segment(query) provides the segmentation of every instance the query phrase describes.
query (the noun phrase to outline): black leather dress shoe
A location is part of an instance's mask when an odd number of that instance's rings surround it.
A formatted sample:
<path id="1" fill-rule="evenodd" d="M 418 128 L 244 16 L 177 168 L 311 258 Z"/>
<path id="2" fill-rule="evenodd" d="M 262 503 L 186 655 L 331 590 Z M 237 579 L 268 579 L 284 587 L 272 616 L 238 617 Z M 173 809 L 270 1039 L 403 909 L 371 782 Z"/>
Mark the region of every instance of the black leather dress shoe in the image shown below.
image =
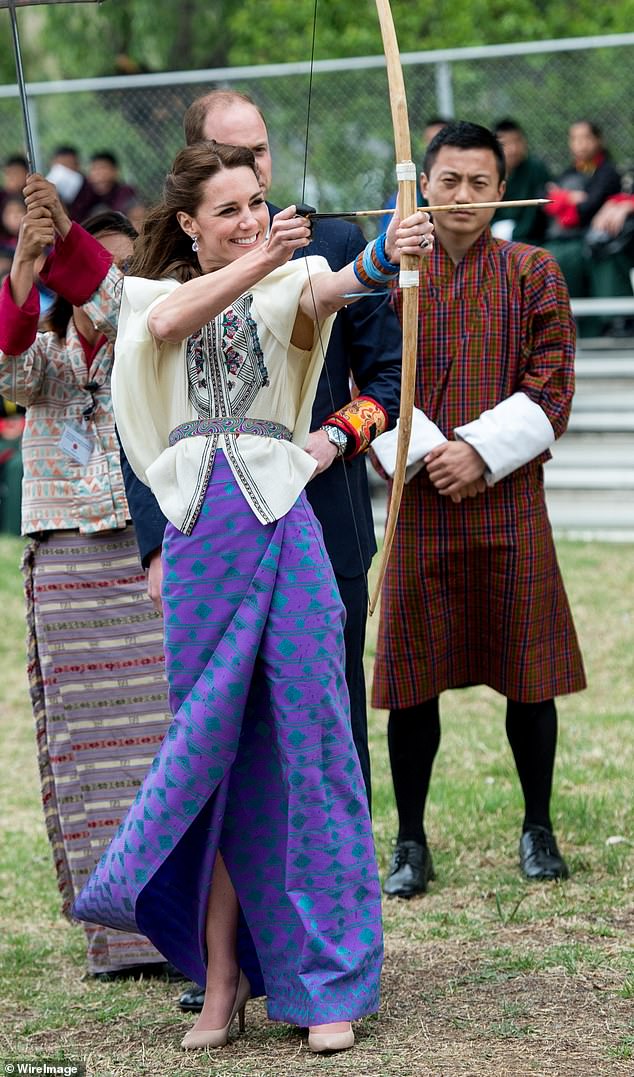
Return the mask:
<path id="1" fill-rule="evenodd" d="M 186 1012 L 200 1012 L 203 1007 L 205 996 L 205 989 L 193 983 L 189 988 L 182 993 L 179 999 L 179 1005 L 180 1009 Z"/>
<path id="2" fill-rule="evenodd" d="M 520 866 L 523 873 L 529 880 L 544 880 L 567 879 L 569 875 L 568 867 L 560 853 L 553 833 L 544 827 L 534 827 L 527 830 L 522 834 L 519 847 Z"/>
<path id="3" fill-rule="evenodd" d="M 431 855 L 428 847 L 416 841 L 409 840 L 397 842 L 391 861 L 389 872 L 383 885 L 383 890 L 387 895 L 404 898 L 409 898 L 417 894 L 426 892 L 428 881 L 435 879 L 435 875 Z"/>
<path id="4" fill-rule="evenodd" d="M 125 980 L 160 979 L 170 982 L 179 982 L 188 979 L 174 965 L 166 961 L 139 964 L 108 971 L 93 973 L 91 978 L 104 982 L 111 982 Z"/>

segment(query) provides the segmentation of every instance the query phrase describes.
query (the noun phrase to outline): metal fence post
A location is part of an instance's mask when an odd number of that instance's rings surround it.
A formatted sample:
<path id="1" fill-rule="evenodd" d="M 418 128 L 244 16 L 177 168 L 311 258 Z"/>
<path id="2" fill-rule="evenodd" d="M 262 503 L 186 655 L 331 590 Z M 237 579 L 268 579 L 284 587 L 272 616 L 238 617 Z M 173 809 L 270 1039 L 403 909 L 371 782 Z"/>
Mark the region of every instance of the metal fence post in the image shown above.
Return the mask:
<path id="1" fill-rule="evenodd" d="M 450 61 L 445 60 L 438 62 L 435 66 L 435 74 L 436 92 L 439 115 L 447 119 L 453 118 L 455 113 L 453 92 L 452 75 L 452 67 Z"/>

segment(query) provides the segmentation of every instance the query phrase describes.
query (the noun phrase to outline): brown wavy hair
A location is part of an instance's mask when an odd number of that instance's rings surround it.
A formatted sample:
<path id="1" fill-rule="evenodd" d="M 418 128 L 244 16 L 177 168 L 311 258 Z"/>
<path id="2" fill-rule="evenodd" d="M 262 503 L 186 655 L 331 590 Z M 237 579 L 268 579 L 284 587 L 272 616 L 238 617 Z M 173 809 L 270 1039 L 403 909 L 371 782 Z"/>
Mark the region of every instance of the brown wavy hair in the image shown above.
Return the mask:
<path id="1" fill-rule="evenodd" d="M 260 182 L 255 159 L 251 150 L 209 141 L 202 141 L 180 150 L 164 183 L 162 200 L 147 213 L 129 268 L 129 274 L 155 280 L 170 277 L 183 282 L 202 274 L 197 255 L 192 249 L 192 239 L 182 230 L 176 214 L 182 211 L 194 217 L 204 197 L 204 184 L 221 170 L 249 167 Z"/>

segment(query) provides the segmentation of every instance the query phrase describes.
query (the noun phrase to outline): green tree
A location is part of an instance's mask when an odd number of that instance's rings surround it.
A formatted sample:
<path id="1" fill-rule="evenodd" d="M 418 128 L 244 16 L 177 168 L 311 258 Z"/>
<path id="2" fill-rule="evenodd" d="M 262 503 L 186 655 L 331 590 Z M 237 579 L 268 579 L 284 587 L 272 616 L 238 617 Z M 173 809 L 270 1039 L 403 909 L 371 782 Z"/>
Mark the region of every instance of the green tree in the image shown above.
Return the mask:
<path id="1" fill-rule="evenodd" d="M 18 13 L 29 33 L 24 35 L 27 78 L 72 77 L 113 74 L 117 71 L 158 71 L 306 60 L 310 57 L 315 6 L 312 0 L 112 0 L 103 4 L 51 5 Z M 407 0 L 391 0 L 401 50 L 408 51 L 629 31 L 634 21 L 634 0 L 598 5 L 595 0 L 517 0 L 510 6 L 506 0 L 472 0 L 460 5 L 444 0 L 426 6 Z M 382 51 L 374 0 L 317 0 L 315 42 L 317 58 L 375 55 Z M 0 35 L 0 76 L 9 82 L 14 77 L 9 33 Z M 8 20 L 6 12 L 0 12 L 0 18 Z"/>
<path id="2" fill-rule="evenodd" d="M 48 5 L 38 11 L 39 19 L 27 22 L 34 12 L 18 12 L 18 18 L 24 21 L 25 32 L 21 35 L 24 45 L 27 78 L 57 77 L 70 78 L 145 71 L 183 70 L 212 66 L 225 66 L 229 61 L 230 30 L 229 15 L 232 6 L 229 0 L 137 0 L 107 0 L 105 4 Z M 3 75 L 13 70 L 9 35 L 3 35 L 0 45 L 0 70 Z M 0 11 L 0 17 L 9 17 Z"/>

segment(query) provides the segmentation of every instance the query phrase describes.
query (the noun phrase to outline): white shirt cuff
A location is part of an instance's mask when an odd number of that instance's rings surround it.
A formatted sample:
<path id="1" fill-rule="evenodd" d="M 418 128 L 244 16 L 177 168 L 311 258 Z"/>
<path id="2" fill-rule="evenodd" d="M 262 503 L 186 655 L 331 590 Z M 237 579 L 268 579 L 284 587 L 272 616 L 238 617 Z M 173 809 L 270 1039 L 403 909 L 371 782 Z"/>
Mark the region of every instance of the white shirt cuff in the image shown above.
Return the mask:
<path id="1" fill-rule="evenodd" d="M 488 485 L 493 485 L 508 474 L 537 457 L 554 443 L 555 437 L 553 428 L 543 409 L 522 392 L 517 392 L 491 409 L 483 412 L 478 419 L 455 429 L 455 437 L 471 445 L 479 454 L 485 462 L 487 469 L 484 476 Z"/>
<path id="2" fill-rule="evenodd" d="M 407 458 L 405 482 L 409 482 L 413 477 L 424 465 L 424 457 L 433 448 L 447 440 L 439 428 L 418 408 L 413 409 L 411 435 Z M 395 428 L 381 435 L 372 442 L 372 448 L 385 472 L 391 477 L 394 473 L 396 462 L 399 421 Z"/>

